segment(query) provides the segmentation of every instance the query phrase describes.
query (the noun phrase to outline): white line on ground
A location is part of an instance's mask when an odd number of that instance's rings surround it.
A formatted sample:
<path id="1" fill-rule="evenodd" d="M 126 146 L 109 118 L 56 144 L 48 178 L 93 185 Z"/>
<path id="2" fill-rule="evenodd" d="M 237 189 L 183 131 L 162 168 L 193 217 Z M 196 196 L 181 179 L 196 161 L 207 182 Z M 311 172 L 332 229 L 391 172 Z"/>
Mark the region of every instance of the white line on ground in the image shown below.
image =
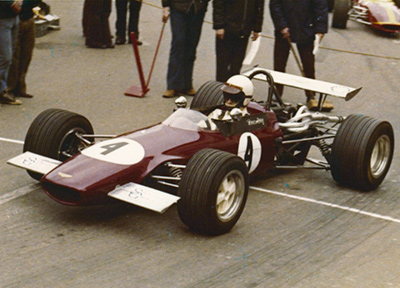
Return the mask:
<path id="1" fill-rule="evenodd" d="M 393 222 L 398 223 L 400 223 L 400 219 L 398 219 L 388 216 L 386 216 L 374 213 L 368 212 L 354 208 L 334 204 L 309 198 L 298 196 L 276 191 L 269 190 L 261 188 L 251 186 L 250 188 L 257 191 L 276 195 L 294 199 L 296 200 L 308 202 L 326 206 L 343 210 L 363 215 L 375 218 Z"/>
<path id="2" fill-rule="evenodd" d="M 24 143 L 24 141 L 10 139 L 6 138 L 0 137 L 0 141 L 8 142 L 12 143 L 19 144 L 23 145 Z"/>
<path id="3" fill-rule="evenodd" d="M 400 223 L 400 219 L 398 219 L 391 217 L 369 212 L 354 208 L 339 205 L 317 200 L 310 198 L 303 197 L 289 194 L 281 192 L 269 190 L 257 187 L 250 186 L 251 189 L 261 192 L 280 196 L 311 203 L 322 205 L 351 212 L 371 217 L 388 221 L 396 223 Z M 38 184 L 31 184 L 13 191 L 4 195 L 0 196 L 0 205 L 15 199 L 19 197 L 27 194 L 38 188 Z"/>
<path id="4" fill-rule="evenodd" d="M 0 196 L 0 205 L 15 199 L 19 197 L 27 194 L 38 188 L 38 184 L 37 183 L 35 184 L 31 184 L 13 191 L 6 194 Z"/>

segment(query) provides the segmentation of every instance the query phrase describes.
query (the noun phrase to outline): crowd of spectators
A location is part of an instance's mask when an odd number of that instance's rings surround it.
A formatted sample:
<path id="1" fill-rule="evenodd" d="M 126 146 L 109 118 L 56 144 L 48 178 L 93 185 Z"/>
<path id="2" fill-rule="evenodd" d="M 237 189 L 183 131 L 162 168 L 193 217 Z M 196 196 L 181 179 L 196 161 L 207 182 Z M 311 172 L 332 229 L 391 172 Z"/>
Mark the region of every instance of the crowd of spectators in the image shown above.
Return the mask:
<path id="1" fill-rule="evenodd" d="M 35 30 L 32 9 L 43 0 L 2 0 L 0 4 L 0 104 L 18 105 L 22 103 L 17 97 L 33 98 L 27 91 L 25 81 L 35 42 Z M 170 22 L 172 39 L 170 45 L 168 66 L 166 76 L 167 88 L 162 97 L 169 98 L 181 95 L 195 95 L 196 91 L 193 85 L 193 72 L 198 44 L 200 40 L 204 19 L 210 0 L 160 0 L 162 7 L 162 22 Z M 284 72 L 292 41 L 297 44 L 306 77 L 315 78 L 314 56 L 312 52 L 316 35 L 321 39 L 328 29 L 328 9 L 326 0 L 304 0 L 300 1 L 284 0 L 270 0 L 269 5 L 272 20 L 275 28 L 274 69 Z M 213 27 L 215 31 L 216 81 L 225 82 L 234 75 L 240 74 L 249 39 L 255 41 L 261 32 L 263 23 L 265 0 L 212 0 Z M 116 32 L 115 43 L 111 34 L 109 19 L 112 10 L 112 0 L 84 0 L 82 26 L 87 48 L 105 49 L 131 42 L 130 33 L 134 32 L 139 40 L 139 18 L 142 0 L 115 0 L 116 18 Z M 142 46 L 142 41 L 137 40 L 137 44 Z M 279 92 L 284 92 L 280 87 Z"/>

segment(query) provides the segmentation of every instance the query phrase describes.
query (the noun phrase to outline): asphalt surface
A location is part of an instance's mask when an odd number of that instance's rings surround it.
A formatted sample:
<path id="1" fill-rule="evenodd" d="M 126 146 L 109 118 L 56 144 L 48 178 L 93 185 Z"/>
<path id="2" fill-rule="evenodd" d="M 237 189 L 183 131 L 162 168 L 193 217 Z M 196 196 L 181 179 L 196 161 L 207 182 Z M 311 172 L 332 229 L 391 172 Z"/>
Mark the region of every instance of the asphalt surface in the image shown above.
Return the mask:
<path id="1" fill-rule="evenodd" d="M 269 173 L 253 182 L 246 207 L 240 220 L 230 233 L 217 237 L 207 237 L 189 232 L 181 222 L 174 206 L 162 215 L 126 204 L 110 206 L 72 208 L 58 204 L 46 196 L 35 181 L 24 171 L 5 164 L 8 159 L 21 153 L 23 140 L 31 122 L 42 111 L 48 108 L 61 108 L 85 115 L 91 122 L 97 134 L 119 134 L 162 121 L 174 108 L 173 100 L 160 97 L 164 90 L 170 38 L 170 27 L 166 27 L 147 95 L 142 98 L 123 96 L 129 86 L 140 84 L 131 45 L 118 46 L 114 49 L 98 50 L 85 48 L 81 25 L 83 1 L 48 0 L 54 14 L 60 15 L 62 28 L 37 39 L 33 60 L 28 73 L 28 92 L 36 96 L 32 99 L 24 99 L 21 106 L 2 105 L 0 114 L 0 287 L 400 287 L 400 246 L 399 151 L 396 147 L 392 166 L 384 182 L 375 192 L 363 193 L 336 185 L 329 172 L 302 170 Z M 345 116 L 353 113 L 362 114 L 390 121 L 395 129 L 395 142 L 399 143 L 400 127 L 399 114 L 400 36 L 382 34 L 358 23 L 349 22 L 346 30 L 331 29 L 322 42 L 316 65 L 318 79 L 354 87 L 363 87 L 358 96 L 348 102 L 332 98 L 335 108 L 331 113 Z M 144 70 L 147 77 L 162 26 L 160 1 L 147 0 L 142 7 L 140 24 L 141 38 L 144 44 L 140 49 Z M 211 24 L 210 4 L 198 50 L 194 79 L 195 88 L 215 77 L 214 33 Z M 261 47 L 253 63 L 265 68 L 272 68 L 273 30 L 267 5 Z M 293 89 L 285 89 L 285 101 L 294 102 L 304 101 L 303 92 Z M 291 58 L 286 72 L 300 75 L 295 60 Z M 266 97 L 263 85 L 257 85 L 257 97 Z M 115 9 L 111 17 L 111 27 L 114 32 Z"/>

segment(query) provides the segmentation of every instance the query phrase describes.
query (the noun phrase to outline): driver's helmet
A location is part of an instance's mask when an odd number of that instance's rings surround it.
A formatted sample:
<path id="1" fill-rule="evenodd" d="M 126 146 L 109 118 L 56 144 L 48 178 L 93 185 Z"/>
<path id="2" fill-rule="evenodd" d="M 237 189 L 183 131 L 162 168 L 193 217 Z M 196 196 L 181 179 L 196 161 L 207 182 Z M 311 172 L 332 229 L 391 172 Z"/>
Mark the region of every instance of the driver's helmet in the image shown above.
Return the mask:
<path id="1" fill-rule="evenodd" d="M 247 76 L 241 75 L 234 75 L 227 80 L 224 84 L 221 89 L 223 91 L 224 99 L 225 106 L 229 109 L 245 107 L 248 105 L 253 95 L 254 87 L 252 82 Z"/>

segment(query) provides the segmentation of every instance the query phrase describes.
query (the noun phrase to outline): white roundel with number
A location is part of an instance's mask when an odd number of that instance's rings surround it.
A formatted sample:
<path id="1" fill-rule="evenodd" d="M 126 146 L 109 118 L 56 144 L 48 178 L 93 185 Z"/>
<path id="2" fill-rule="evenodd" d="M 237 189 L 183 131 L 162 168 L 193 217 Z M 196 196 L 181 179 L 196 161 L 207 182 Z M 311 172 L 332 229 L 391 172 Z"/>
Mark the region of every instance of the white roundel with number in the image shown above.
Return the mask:
<path id="1" fill-rule="evenodd" d="M 262 151 L 261 142 L 254 134 L 247 132 L 241 135 L 239 142 L 238 152 L 238 156 L 242 158 L 245 162 L 249 170 L 249 173 L 252 173 L 257 167 L 260 162 Z"/>
<path id="2" fill-rule="evenodd" d="M 125 138 L 117 138 L 114 139 L 103 141 L 86 149 L 82 151 L 82 154 L 92 158 L 116 164 L 127 165 L 131 165 L 135 164 L 139 162 L 144 158 L 145 152 L 143 146 L 139 143 L 133 140 Z"/>

